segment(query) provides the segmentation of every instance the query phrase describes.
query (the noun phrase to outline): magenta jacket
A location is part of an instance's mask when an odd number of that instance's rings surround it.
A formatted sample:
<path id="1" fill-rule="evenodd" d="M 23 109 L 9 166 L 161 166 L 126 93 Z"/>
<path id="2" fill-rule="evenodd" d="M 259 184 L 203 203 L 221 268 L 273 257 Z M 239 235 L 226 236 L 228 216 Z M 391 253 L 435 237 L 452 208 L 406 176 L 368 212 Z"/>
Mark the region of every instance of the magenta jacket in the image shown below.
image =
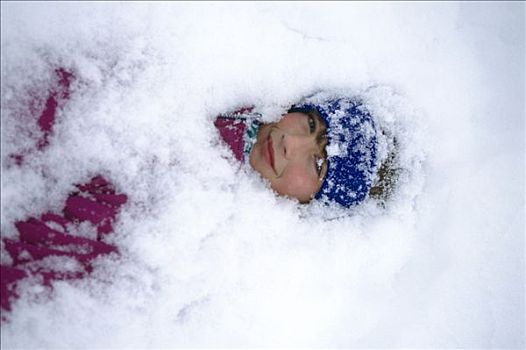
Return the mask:
<path id="1" fill-rule="evenodd" d="M 5 250 L 11 258 L 11 264 L 0 266 L 0 308 L 2 312 L 9 311 L 13 300 L 18 297 L 15 287 L 19 281 L 30 276 L 39 276 L 45 286 L 52 287 L 53 280 L 67 280 L 83 278 L 91 273 L 93 258 L 109 254 L 119 254 L 117 247 L 104 241 L 104 236 L 112 233 L 112 224 L 116 219 L 120 209 L 127 201 L 127 196 L 117 192 L 113 185 L 105 178 L 99 174 L 86 184 L 76 185 L 77 190 L 71 193 L 65 201 L 62 211 L 58 213 L 46 213 L 14 223 L 18 233 L 18 239 L 2 239 Z M 42 133 L 36 147 L 39 151 L 47 146 L 49 137 L 52 133 L 57 110 L 64 107 L 70 95 L 70 85 L 75 78 L 73 74 L 62 68 L 55 70 L 56 76 L 56 84 L 50 88 L 46 103 L 37 120 L 38 127 Z M 230 146 L 236 159 L 243 161 L 243 136 L 245 129 L 244 123 L 225 117 L 218 117 L 214 124 L 223 140 Z M 40 267 L 34 263 L 52 256 L 65 256 L 75 259 L 83 268 L 78 272 L 61 272 L 60 265 L 53 269 Z M 86 221 L 90 222 L 97 228 L 97 239 L 90 239 L 73 235 L 68 232 L 68 228 Z M 24 154 L 10 155 L 15 167 L 21 165 L 24 160 Z M 242 113 L 249 109 L 242 109 L 233 113 Z"/>

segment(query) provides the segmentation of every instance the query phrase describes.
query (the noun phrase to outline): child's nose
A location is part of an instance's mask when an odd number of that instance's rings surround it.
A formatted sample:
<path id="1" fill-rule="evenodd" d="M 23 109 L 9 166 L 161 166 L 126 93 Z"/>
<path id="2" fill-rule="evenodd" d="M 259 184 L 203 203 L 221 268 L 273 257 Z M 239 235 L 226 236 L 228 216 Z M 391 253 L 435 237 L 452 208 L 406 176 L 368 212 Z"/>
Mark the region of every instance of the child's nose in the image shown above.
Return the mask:
<path id="1" fill-rule="evenodd" d="M 309 135 L 309 136 L 289 134 L 283 134 L 283 150 L 285 158 L 289 159 L 311 153 L 315 149 L 316 145 L 315 138 Z"/>

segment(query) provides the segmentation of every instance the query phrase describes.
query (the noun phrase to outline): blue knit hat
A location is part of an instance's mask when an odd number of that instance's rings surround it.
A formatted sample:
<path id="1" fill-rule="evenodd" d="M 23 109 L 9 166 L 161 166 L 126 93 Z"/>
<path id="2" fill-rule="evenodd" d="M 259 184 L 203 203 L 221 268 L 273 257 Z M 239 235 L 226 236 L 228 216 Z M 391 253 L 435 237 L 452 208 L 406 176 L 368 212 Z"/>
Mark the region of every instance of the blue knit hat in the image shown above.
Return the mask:
<path id="1" fill-rule="evenodd" d="M 326 148 L 328 165 L 327 172 L 322 185 L 315 197 L 327 203 L 335 202 L 345 207 L 349 207 L 358 204 L 366 198 L 376 171 L 377 161 L 377 141 L 375 124 L 371 116 L 363 104 L 358 98 L 350 97 L 335 97 L 320 93 L 306 99 L 291 109 L 296 111 L 316 109 L 328 128 L 326 134 L 328 142 Z"/>

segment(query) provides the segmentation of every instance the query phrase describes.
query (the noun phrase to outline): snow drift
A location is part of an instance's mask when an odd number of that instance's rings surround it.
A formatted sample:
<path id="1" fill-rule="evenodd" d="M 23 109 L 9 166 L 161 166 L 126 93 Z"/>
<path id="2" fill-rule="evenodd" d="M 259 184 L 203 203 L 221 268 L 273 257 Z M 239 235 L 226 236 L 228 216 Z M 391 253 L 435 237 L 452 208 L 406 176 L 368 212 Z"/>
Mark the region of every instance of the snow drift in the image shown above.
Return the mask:
<path id="1" fill-rule="evenodd" d="M 51 293 L 28 281 L 2 328 L 2 346 L 56 348 L 222 346 L 427 347 L 524 347 L 524 3 L 282 3 L 152 3 L 2 3 L 2 236 L 15 236 L 13 222 L 49 210 L 57 210 L 74 186 L 102 173 L 130 198 L 110 239 L 122 251 L 119 259 L 100 259 L 91 279 L 56 283 Z M 235 163 L 211 123 L 219 113 L 250 104 L 261 106 L 265 120 L 276 120 L 289 106 L 315 91 L 333 89 L 361 94 L 377 118 L 400 136 L 403 173 L 393 198 L 381 209 L 372 200 L 344 215 L 275 196 L 255 173 Z M 57 66 L 76 72 L 71 96 L 60 113 L 47 149 L 29 154 L 23 166 L 8 166 L 8 155 L 32 146 L 36 128 L 27 103 L 43 99 Z"/>

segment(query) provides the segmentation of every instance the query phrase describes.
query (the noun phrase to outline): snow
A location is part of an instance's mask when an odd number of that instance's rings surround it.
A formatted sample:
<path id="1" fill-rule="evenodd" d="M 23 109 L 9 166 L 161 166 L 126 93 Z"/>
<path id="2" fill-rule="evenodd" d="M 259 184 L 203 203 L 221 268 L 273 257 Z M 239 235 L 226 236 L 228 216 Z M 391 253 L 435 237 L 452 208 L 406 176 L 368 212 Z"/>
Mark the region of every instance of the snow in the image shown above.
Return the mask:
<path id="1" fill-rule="evenodd" d="M 49 210 L 59 210 L 73 186 L 101 173 L 130 198 L 108 239 L 119 248 L 121 255 L 98 259 L 92 278 L 74 282 L 57 282 L 48 297 L 39 296 L 42 288 L 28 280 L 1 331 L 4 348 L 227 347 L 284 346 L 321 347 L 431 347 L 524 348 L 524 319 L 524 3 L 287 3 L 2 3 L 2 221 L 2 237 L 15 236 L 14 221 Z M 257 175 L 235 163 L 227 148 L 220 143 L 211 121 L 220 113 L 255 103 L 266 121 L 276 120 L 290 105 L 319 90 L 345 90 L 365 96 L 369 110 L 400 139 L 400 160 L 405 168 L 393 197 L 383 210 L 371 201 L 351 211 L 329 211 L 315 204 L 306 207 L 274 195 Z M 75 71 L 71 97 L 60 113 L 47 149 L 28 153 L 22 166 L 9 166 L 8 155 L 30 149 L 38 137 L 28 103 L 42 104 L 55 67 L 66 67 Z"/>

